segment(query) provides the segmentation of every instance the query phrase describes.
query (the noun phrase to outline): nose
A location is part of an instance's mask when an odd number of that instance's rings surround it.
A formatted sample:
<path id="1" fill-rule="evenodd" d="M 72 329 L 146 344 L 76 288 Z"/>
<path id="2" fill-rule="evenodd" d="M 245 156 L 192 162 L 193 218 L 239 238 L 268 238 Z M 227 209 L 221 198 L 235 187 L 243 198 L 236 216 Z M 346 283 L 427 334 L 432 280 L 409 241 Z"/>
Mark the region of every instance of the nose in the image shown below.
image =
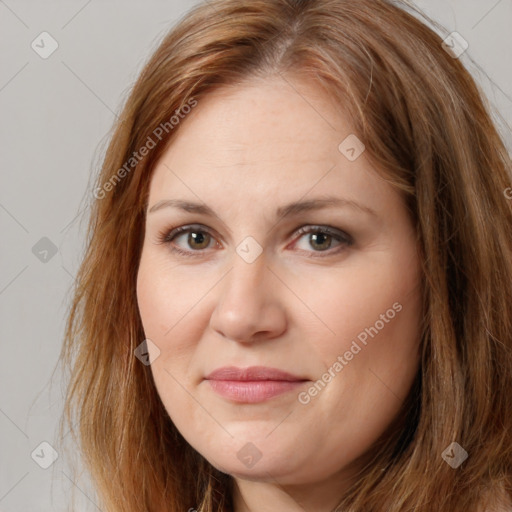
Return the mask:
<path id="1" fill-rule="evenodd" d="M 279 337 L 286 330 L 286 317 L 284 305 L 281 296 L 284 292 L 284 286 L 276 276 L 274 271 L 268 266 L 263 252 L 255 261 L 249 263 L 234 252 L 232 267 L 217 288 L 216 304 L 211 316 L 210 323 L 211 328 L 225 338 L 241 343 L 247 343 Z"/>

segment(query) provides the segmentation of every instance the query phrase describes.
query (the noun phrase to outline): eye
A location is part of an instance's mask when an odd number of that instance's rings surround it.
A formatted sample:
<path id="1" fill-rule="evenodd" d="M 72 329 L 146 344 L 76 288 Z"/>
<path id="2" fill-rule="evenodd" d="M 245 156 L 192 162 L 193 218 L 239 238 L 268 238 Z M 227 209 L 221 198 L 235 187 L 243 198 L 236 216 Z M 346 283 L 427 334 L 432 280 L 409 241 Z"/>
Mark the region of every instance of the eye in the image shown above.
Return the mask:
<path id="1" fill-rule="evenodd" d="M 159 233 L 157 243 L 169 245 L 171 251 L 178 254 L 191 257 L 200 256 L 202 251 L 211 247 L 211 243 L 216 241 L 210 232 L 199 225 L 190 225 L 175 228 L 170 230 Z M 300 234 L 299 240 L 306 237 L 303 235 L 310 235 L 309 240 L 307 242 L 310 248 L 317 249 L 313 251 L 302 248 L 301 251 L 310 252 L 312 257 L 317 257 L 323 255 L 313 253 L 328 253 L 328 255 L 335 254 L 352 245 L 354 242 L 350 235 L 340 230 L 326 226 L 306 226 L 301 228 L 294 233 L 294 237 Z M 184 235 L 188 235 L 185 242 L 191 250 L 181 247 L 175 243 L 178 239 Z M 332 249 L 333 239 L 338 243 L 338 248 Z M 217 241 L 217 247 L 221 247 L 219 243 Z"/>
<path id="2" fill-rule="evenodd" d="M 310 235 L 306 242 L 310 247 L 317 248 L 316 253 L 321 252 L 328 252 L 329 255 L 336 254 L 347 247 L 353 245 L 354 241 L 348 234 L 340 230 L 326 226 L 307 226 L 299 229 L 296 233 L 296 235 Z M 331 250 L 333 239 L 338 242 L 338 249 Z M 312 257 L 322 256 L 317 254 L 313 254 Z M 309 249 L 303 249 L 307 251 Z"/>
<path id="3" fill-rule="evenodd" d="M 200 226 L 196 226 L 192 225 L 179 227 L 163 232 L 158 235 L 158 243 L 166 244 L 170 246 L 171 251 L 186 256 L 197 256 L 200 254 L 192 254 L 195 252 L 199 252 L 203 249 L 206 249 L 213 238 L 211 234 Z M 185 235 L 188 235 L 186 241 L 189 246 L 194 248 L 193 251 L 187 250 L 175 245 L 175 240 Z"/>

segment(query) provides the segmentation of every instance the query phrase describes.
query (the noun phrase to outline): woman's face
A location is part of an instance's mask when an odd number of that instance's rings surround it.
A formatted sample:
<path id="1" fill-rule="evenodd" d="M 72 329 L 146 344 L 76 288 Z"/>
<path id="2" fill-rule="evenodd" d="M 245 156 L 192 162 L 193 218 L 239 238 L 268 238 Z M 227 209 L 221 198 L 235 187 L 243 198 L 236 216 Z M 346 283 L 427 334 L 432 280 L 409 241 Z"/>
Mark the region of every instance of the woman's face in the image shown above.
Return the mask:
<path id="1" fill-rule="evenodd" d="M 271 79 L 211 93 L 181 122 L 177 136 L 157 164 L 151 181 L 145 236 L 137 283 L 138 304 L 152 360 L 151 368 L 157 390 L 170 417 L 185 439 L 215 467 L 240 479 L 264 481 L 275 479 L 282 484 L 304 484 L 349 475 L 350 464 L 367 450 L 398 414 L 418 370 L 421 278 L 414 228 L 398 193 L 375 173 L 354 137 L 346 119 L 313 84 Z M 244 374 L 243 369 L 256 366 L 288 373 L 290 378 L 262 369 Z M 225 372 L 208 378 L 215 370 L 235 366 L 240 372 Z M 170 233 L 176 227 L 191 228 L 187 232 Z"/>

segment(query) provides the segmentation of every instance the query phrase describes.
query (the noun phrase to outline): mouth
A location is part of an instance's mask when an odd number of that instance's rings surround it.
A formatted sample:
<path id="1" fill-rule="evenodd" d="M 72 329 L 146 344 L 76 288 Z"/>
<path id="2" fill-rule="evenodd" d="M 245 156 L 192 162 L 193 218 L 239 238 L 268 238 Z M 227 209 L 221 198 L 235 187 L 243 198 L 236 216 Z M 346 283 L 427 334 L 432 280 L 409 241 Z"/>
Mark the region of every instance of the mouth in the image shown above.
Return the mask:
<path id="1" fill-rule="evenodd" d="M 309 380 L 275 368 L 259 366 L 255 366 L 243 369 L 235 367 L 225 367 L 217 369 L 208 375 L 205 379 L 217 394 L 227 399 L 240 403 L 257 403 L 266 401 L 277 396 L 294 390 Z"/>

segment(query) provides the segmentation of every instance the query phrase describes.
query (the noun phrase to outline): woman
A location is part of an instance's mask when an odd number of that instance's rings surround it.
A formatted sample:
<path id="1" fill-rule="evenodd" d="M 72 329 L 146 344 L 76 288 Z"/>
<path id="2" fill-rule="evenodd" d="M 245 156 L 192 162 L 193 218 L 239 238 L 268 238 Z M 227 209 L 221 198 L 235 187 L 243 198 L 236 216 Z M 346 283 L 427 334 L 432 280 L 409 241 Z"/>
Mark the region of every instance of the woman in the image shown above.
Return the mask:
<path id="1" fill-rule="evenodd" d="M 95 190 L 88 245 L 69 317 L 63 359 L 74 366 L 67 401 L 67 420 L 78 420 L 78 437 L 105 511 L 226 511 L 301 510 L 357 512 L 380 511 L 510 511 L 512 487 L 512 204 L 505 192 L 510 189 L 510 160 L 477 86 L 448 44 L 403 8 L 385 0 L 254 1 L 218 0 L 197 6 L 166 37 L 144 68 L 117 123 Z"/>

